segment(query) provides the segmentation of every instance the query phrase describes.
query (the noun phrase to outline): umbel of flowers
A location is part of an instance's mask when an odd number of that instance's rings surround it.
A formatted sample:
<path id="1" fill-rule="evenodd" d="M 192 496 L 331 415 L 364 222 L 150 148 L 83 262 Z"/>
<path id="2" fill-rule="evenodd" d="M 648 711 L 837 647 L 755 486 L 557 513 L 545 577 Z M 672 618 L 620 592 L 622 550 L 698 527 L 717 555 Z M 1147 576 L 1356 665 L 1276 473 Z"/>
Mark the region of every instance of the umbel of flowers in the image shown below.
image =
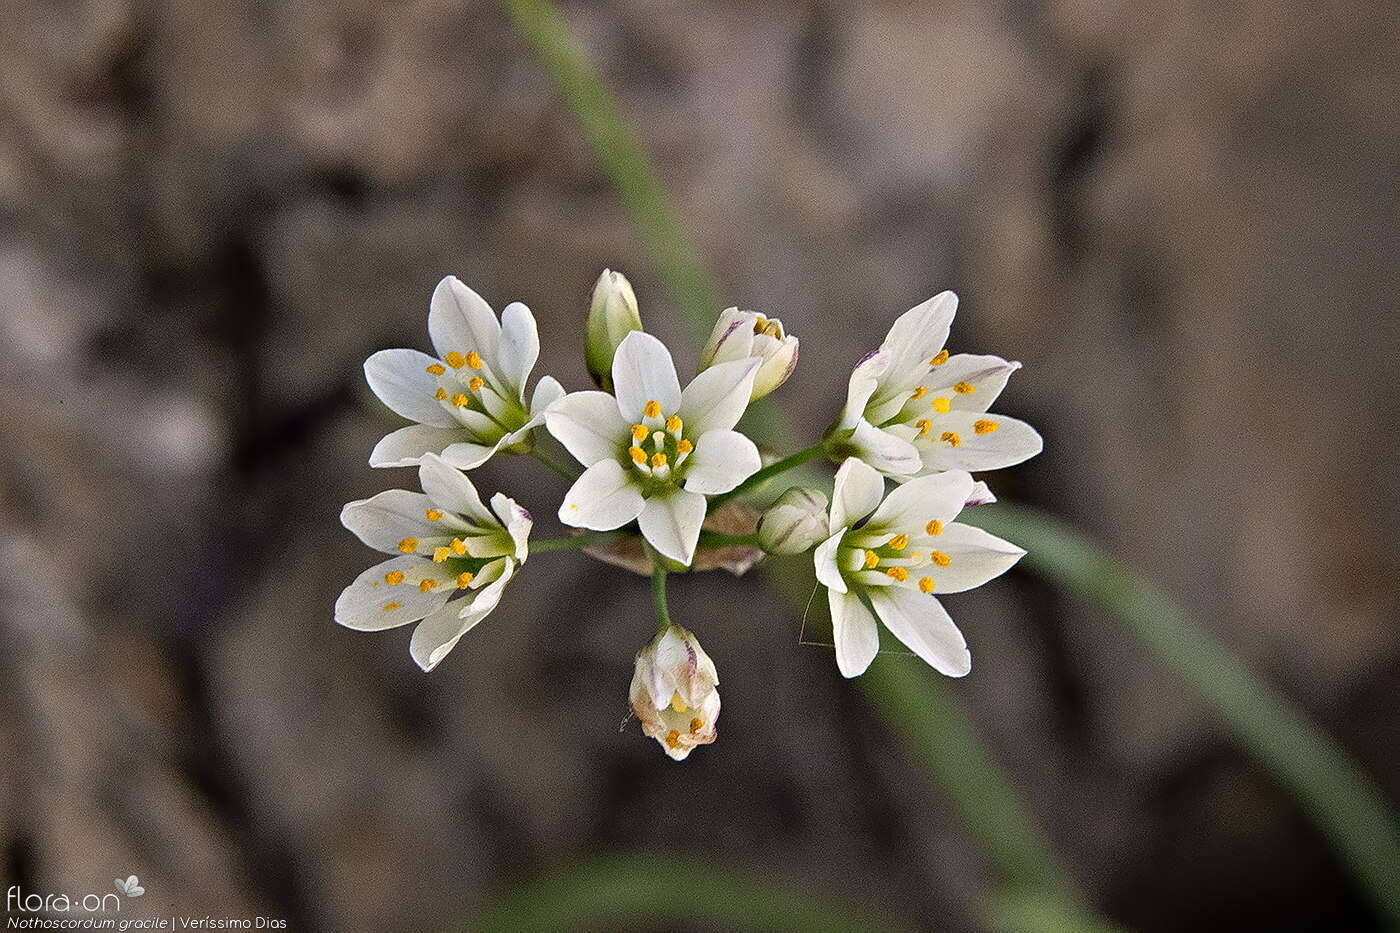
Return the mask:
<path id="1" fill-rule="evenodd" d="M 358 575 L 336 601 L 334 620 L 351 629 L 373 631 L 415 624 L 409 654 L 425 672 L 435 669 L 470 630 L 507 600 L 505 590 L 535 554 L 577 550 L 651 575 L 657 619 L 656 633 L 635 656 L 628 702 L 643 730 L 675 761 L 716 740 L 720 706 L 718 669 L 693 631 L 671 621 L 666 584 L 668 574 L 725 566 L 738 573 L 763 556 L 811 553 L 816 577 L 827 593 L 838 672 L 849 678 L 863 673 L 879 653 L 881 627 L 940 673 L 959 678 L 971 670 L 971 652 L 940 598 L 981 585 L 1009 569 L 1025 552 L 964 519 L 967 510 L 995 499 L 971 472 L 1009 467 L 1039 453 L 1042 439 L 1027 423 L 990 410 L 1020 363 L 945 349 L 958 299 L 947 291 L 898 316 L 881 345 L 858 362 L 849 379 L 845 406 L 820 442 L 786 456 L 766 455 L 738 426 L 750 404 L 782 386 L 797 365 L 799 341 L 777 318 L 736 308 L 720 311 L 694 376 L 683 387 L 671 351 L 644 328 L 637 298 L 625 275 L 606 269 L 595 284 L 584 322 L 584 365 L 597 388 L 568 392 L 550 375 L 529 384 L 541 345 L 531 310 L 516 301 L 498 316 L 487 302 L 452 275 L 439 282 L 429 302 L 428 329 L 433 354 L 407 348 L 378 351 L 364 363 L 368 385 L 389 409 L 410 422 L 385 436 L 369 454 L 372 467 L 418 467 L 420 492 L 395 488 L 346 505 L 340 519 L 364 544 L 389 556 Z M 566 476 L 570 484 L 559 503 L 547 503 L 567 533 L 531 542 L 532 513 L 502 491 L 484 502 L 467 473 L 498 455 L 525 455 Z M 823 454 L 840 466 L 828 490 L 773 480 Z M 687 625 L 719 624 L 691 610 Z M 523 475 L 517 488 L 538 488 Z"/>

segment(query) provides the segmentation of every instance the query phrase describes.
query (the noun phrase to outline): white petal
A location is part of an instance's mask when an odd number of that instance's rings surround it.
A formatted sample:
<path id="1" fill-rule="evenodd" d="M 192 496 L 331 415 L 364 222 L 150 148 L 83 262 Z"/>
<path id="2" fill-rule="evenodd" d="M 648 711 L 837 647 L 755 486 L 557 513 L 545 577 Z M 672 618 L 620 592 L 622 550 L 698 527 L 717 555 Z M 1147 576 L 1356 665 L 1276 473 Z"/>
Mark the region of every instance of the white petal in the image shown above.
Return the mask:
<path id="1" fill-rule="evenodd" d="M 462 515 L 474 524 L 488 528 L 498 526 L 495 518 L 485 507 L 475 486 L 465 474 L 436 455 L 428 454 L 423 457 L 419 471 L 420 484 L 428 497 L 437 508 Z"/>
<path id="2" fill-rule="evenodd" d="M 528 556 L 528 538 L 533 526 L 533 518 L 529 511 L 504 494 L 498 492 L 491 498 L 491 507 L 507 529 L 515 545 L 514 555 L 522 564 Z"/>
<path id="3" fill-rule="evenodd" d="M 492 368 L 496 364 L 501 328 L 493 311 L 484 299 L 453 276 L 447 276 L 438 283 L 432 296 L 429 317 L 429 335 L 436 351 L 442 358 L 454 351 L 464 355 L 475 350 Z"/>
<path id="4" fill-rule="evenodd" d="M 835 479 L 829 519 L 829 530 L 834 533 L 838 528 L 846 528 L 853 525 L 876 509 L 883 495 L 884 482 L 879 473 L 870 466 L 857 458 L 848 458 L 838 470 Z"/>
<path id="5" fill-rule="evenodd" d="M 603 531 L 616 529 L 636 519 L 643 511 L 644 501 L 634 475 L 614 459 L 606 459 L 589 466 L 569 490 L 559 510 L 558 517 L 565 525 Z"/>
<path id="6" fill-rule="evenodd" d="M 979 528 L 960 523 L 952 523 L 945 526 L 942 534 L 933 540 L 933 546 L 951 558 L 951 563 L 946 567 L 929 566 L 921 572 L 933 576 L 938 594 L 963 592 L 981 585 L 1005 572 L 1027 553 L 1022 549 Z"/>
<path id="7" fill-rule="evenodd" d="M 872 606 L 888 629 L 913 652 L 939 672 L 950 677 L 962 677 L 971 671 L 971 659 L 964 637 L 939 601 L 935 597 L 902 587 L 883 587 L 869 591 Z"/>
<path id="8" fill-rule="evenodd" d="M 698 374 L 683 391 L 678 412 L 684 423 L 683 431 L 689 436 L 698 437 L 709 431 L 733 428 L 742 416 L 749 402 L 754 380 L 761 361 L 755 358 L 743 359 L 717 364 Z"/>
<path id="9" fill-rule="evenodd" d="M 965 472 L 957 471 L 920 477 L 909 481 L 892 491 L 872 517 L 869 525 L 873 530 L 886 528 L 915 535 L 934 519 L 944 522 L 950 521 L 960 512 L 973 488 L 973 478 Z"/>
<path id="10" fill-rule="evenodd" d="M 869 354 L 860 361 L 854 369 L 848 383 L 848 394 L 838 427 L 844 430 L 854 428 L 863 417 L 866 406 L 879 386 L 879 380 L 888 367 L 891 357 L 890 352 L 878 350 Z"/>
<path id="11" fill-rule="evenodd" d="M 684 466 L 684 487 L 692 492 L 710 495 L 728 492 L 759 470 L 762 464 L 759 452 L 754 443 L 741 433 L 731 430 L 711 430 L 701 435 Z"/>
<path id="12" fill-rule="evenodd" d="M 838 593 L 847 593 L 847 586 L 840 572 L 837 558 L 839 546 L 848 528 L 842 527 L 814 550 L 814 561 L 817 580 L 831 590 Z"/>
<path id="13" fill-rule="evenodd" d="M 753 324 L 757 316 L 755 312 L 738 310 L 735 306 L 721 312 L 701 353 L 700 366 L 702 370 L 716 363 L 745 359 L 751 356 L 754 334 Z"/>
<path id="14" fill-rule="evenodd" d="M 875 427 L 869 422 L 861 419 L 857 424 L 849 441 L 857 456 L 882 472 L 899 475 L 908 475 L 918 472 L 923 464 L 919 450 L 910 442 L 889 431 Z"/>
<path id="15" fill-rule="evenodd" d="M 1013 373 L 1021 368 L 1021 364 L 993 355 L 958 354 L 950 357 L 944 364 L 936 367 L 921 383 L 929 389 L 922 401 L 937 397 L 948 398 L 952 410 L 986 411 L 1000 394 Z M 957 392 L 952 387 L 959 384 L 973 388 L 972 392 Z"/>
<path id="16" fill-rule="evenodd" d="M 534 390 L 529 407 L 532 416 L 542 416 L 546 409 L 565 395 L 565 391 L 562 385 L 554 377 L 546 375 L 539 380 Z"/>
<path id="17" fill-rule="evenodd" d="M 855 594 L 845 594 L 829 591 L 828 600 L 832 618 L 833 632 L 838 668 L 843 676 L 850 678 L 863 674 L 878 653 L 879 645 L 878 627 L 875 618 Z"/>
<path id="18" fill-rule="evenodd" d="M 584 391 L 569 394 L 553 403 L 545 412 L 546 429 L 585 467 L 590 467 L 599 461 L 615 459 L 623 454 L 630 425 L 619 415 L 617 399 L 607 393 L 599 391 Z"/>
<path id="19" fill-rule="evenodd" d="M 518 400 L 524 401 L 524 386 L 538 358 L 540 347 L 538 332 L 534 317 L 527 306 L 519 302 L 513 302 L 503 310 L 501 320 L 501 334 L 497 363 L 498 371 L 509 387 L 516 391 Z"/>
<path id="20" fill-rule="evenodd" d="M 489 445 L 467 442 L 455 443 L 443 449 L 439 456 L 449 465 L 459 470 L 472 470 L 487 462 L 495 453 L 510 442 L 508 435 Z"/>
<path id="21" fill-rule="evenodd" d="M 371 453 L 369 462 L 372 467 L 381 468 L 417 465 L 424 453 L 440 453 L 449 446 L 461 440 L 463 433 L 460 428 L 443 428 L 419 424 L 415 424 L 393 431 L 380 440 Z"/>
<path id="22" fill-rule="evenodd" d="M 462 599 L 453 601 L 423 620 L 414 631 L 410 645 L 410 653 L 416 663 L 425 671 L 432 671 L 455 646 L 459 640 L 498 605 L 504 589 L 513 575 L 513 563 L 507 559 L 488 566 L 486 570 L 501 565 L 501 574 L 484 587 Z"/>
<path id="23" fill-rule="evenodd" d="M 405 349 L 391 349 L 376 352 L 364 362 L 364 371 L 368 384 L 377 397 L 396 414 L 418 423 L 441 427 L 455 426 L 455 420 L 433 395 L 438 389 L 437 377 L 426 371 L 427 366 L 438 364 L 437 360 L 417 350 Z"/>
<path id="24" fill-rule="evenodd" d="M 364 571 L 342 592 L 335 605 L 335 620 L 338 624 L 361 631 L 376 631 L 404 625 L 418 620 L 438 609 L 449 598 L 451 586 L 441 586 L 429 592 L 422 592 L 416 584 L 424 578 L 434 576 L 432 562 L 419 557 L 401 556 L 376 565 Z M 397 571 L 405 574 L 405 582 L 391 587 L 385 579 L 386 574 Z M 415 574 L 413 582 L 406 580 L 410 573 Z"/>
<path id="25" fill-rule="evenodd" d="M 664 414 L 673 414 L 680 408 L 681 390 L 671 354 L 659 339 L 642 331 L 630 331 L 619 346 L 613 360 L 612 374 L 618 409 L 622 417 L 630 423 L 640 422 L 646 401 L 658 401 Z"/>
<path id="26" fill-rule="evenodd" d="M 1044 442 L 1034 428 L 1020 420 L 995 414 L 955 410 L 936 418 L 930 438 L 941 437 L 944 432 L 953 432 L 959 436 L 959 444 L 955 447 L 944 441 L 931 439 L 919 445 L 923 471 L 954 470 L 983 471 L 1003 468 L 1020 463 L 1040 453 Z M 976 433 L 976 423 L 983 420 L 995 422 L 996 431 L 982 434 Z"/>
<path id="27" fill-rule="evenodd" d="M 442 532 L 425 518 L 425 512 L 432 504 L 427 495 L 396 489 L 382 492 L 366 500 L 353 501 L 344 506 L 341 513 L 341 523 L 368 546 L 385 553 L 398 553 L 398 542 L 407 537 L 431 537 Z"/>
<path id="28" fill-rule="evenodd" d="M 958 300 L 953 292 L 945 291 L 905 312 L 895 321 L 882 345 L 892 356 L 888 372 L 890 385 L 901 385 L 912 378 L 917 382 L 917 378 L 928 371 L 929 361 L 944 347 L 956 311 Z"/>
<path id="29" fill-rule="evenodd" d="M 965 503 L 964 507 L 995 503 L 998 500 L 985 481 L 976 481 Z"/>
<path id="30" fill-rule="evenodd" d="M 691 563 L 706 511 L 705 496 L 678 488 L 673 488 L 663 493 L 647 498 L 639 519 L 639 525 L 644 537 L 660 554 L 686 565 Z"/>

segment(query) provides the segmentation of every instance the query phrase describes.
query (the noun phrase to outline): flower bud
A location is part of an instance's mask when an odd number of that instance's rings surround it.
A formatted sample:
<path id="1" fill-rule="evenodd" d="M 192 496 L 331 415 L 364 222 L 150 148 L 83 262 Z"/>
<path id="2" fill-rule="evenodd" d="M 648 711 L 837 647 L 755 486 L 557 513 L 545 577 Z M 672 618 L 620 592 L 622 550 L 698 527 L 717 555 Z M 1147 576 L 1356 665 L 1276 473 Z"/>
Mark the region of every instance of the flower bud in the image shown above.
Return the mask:
<path id="1" fill-rule="evenodd" d="M 696 746 L 713 742 L 717 736 L 716 723 L 720 709 L 717 670 L 692 632 L 672 624 L 666 631 L 658 635 L 637 654 L 629 694 L 631 709 L 641 722 L 644 733 L 658 741 L 668 756 L 677 761 L 685 759 Z"/>
<path id="2" fill-rule="evenodd" d="M 755 312 L 730 308 L 722 312 L 702 352 L 700 371 L 718 363 L 755 357 L 762 362 L 756 374 L 750 401 L 761 398 L 785 382 L 795 368 L 798 357 L 798 338 L 785 334 L 781 321 Z"/>
<path id="3" fill-rule="evenodd" d="M 803 487 L 792 487 L 785 491 L 762 516 L 758 526 L 758 541 L 765 551 L 774 554 L 799 554 L 824 541 L 829 535 L 826 511 L 828 498 L 820 491 Z"/>
<path id="4" fill-rule="evenodd" d="M 622 273 L 604 269 L 593 290 L 590 310 L 586 321 L 585 352 L 586 365 L 595 383 L 606 391 L 611 391 L 611 370 L 615 352 L 625 336 L 632 330 L 643 330 L 635 295 L 630 283 Z"/>

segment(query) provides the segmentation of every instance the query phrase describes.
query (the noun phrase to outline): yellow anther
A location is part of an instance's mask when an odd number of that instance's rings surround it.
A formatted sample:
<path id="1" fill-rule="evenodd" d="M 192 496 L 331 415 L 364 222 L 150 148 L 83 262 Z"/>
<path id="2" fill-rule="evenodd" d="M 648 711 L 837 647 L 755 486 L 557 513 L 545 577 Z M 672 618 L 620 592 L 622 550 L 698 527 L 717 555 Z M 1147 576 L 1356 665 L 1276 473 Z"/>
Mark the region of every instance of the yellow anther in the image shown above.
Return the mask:
<path id="1" fill-rule="evenodd" d="M 915 422 L 919 436 L 924 436 L 930 432 L 932 424 L 929 419 L 921 419 Z"/>
<path id="2" fill-rule="evenodd" d="M 929 594 L 933 592 L 935 588 L 935 581 L 930 577 L 922 577 L 918 582 L 918 588 L 922 593 Z"/>
<path id="3" fill-rule="evenodd" d="M 651 466 L 654 468 L 659 468 L 667 465 L 668 459 L 665 453 L 657 452 L 651 458 Z"/>
<path id="4" fill-rule="evenodd" d="M 864 565 L 865 569 L 872 569 L 878 566 L 879 558 L 877 554 L 871 550 L 864 551 Z"/>
<path id="5" fill-rule="evenodd" d="M 892 538 L 887 544 L 891 548 L 897 550 L 903 550 L 909 543 L 909 535 L 901 533 Z"/>
<path id="6" fill-rule="evenodd" d="M 996 432 L 999 426 L 998 422 L 986 419 L 982 419 L 974 422 L 974 430 L 978 435 L 982 435 Z"/>
<path id="7" fill-rule="evenodd" d="M 418 539 L 412 537 L 408 537 L 401 540 L 397 546 L 402 553 L 409 554 L 415 553 L 418 545 Z"/>
<path id="8" fill-rule="evenodd" d="M 485 386 L 485 380 L 478 376 L 473 376 L 468 382 L 468 387 L 471 392 L 478 392 Z"/>
<path id="9" fill-rule="evenodd" d="M 886 570 L 887 575 L 899 582 L 903 582 L 907 581 L 909 575 L 907 570 L 903 567 L 892 567 Z"/>
<path id="10" fill-rule="evenodd" d="M 420 592 L 425 593 L 431 592 L 437 586 L 437 581 L 430 579 L 423 579 L 419 585 Z"/>
<path id="11" fill-rule="evenodd" d="M 384 611 L 392 611 L 401 607 L 402 603 L 398 602 L 391 602 L 384 605 L 383 608 Z"/>
<path id="12" fill-rule="evenodd" d="M 956 383 L 953 387 L 955 392 L 959 394 L 971 394 L 976 391 L 975 386 L 967 382 L 964 381 Z"/>
<path id="13" fill-rule="evenodd" d="M 399 585 L 403 582 L 405 575 L 402 571 L 395 570 L 386 573 L 384 578 L 386 583 L 391 586 Z"/>
<path id="14" fill-rule="evenodd" d="M 639 424 L 632 425 L 631 434 L 634 441 L 639 444 L 646 440 L 650 432 L 646 426 Z"/>
<path id="15" fill-rule="evenodd" d="M 451 404 L 457 407 L 467 407 L 469 404 L 469 400 L 468 396 L 462 393 L 457 393 L 451 396 Z"/>
<path id="16" fill-rule="evenodd" d="M 456 579 L 456 585 L 458 589 L 467 589 L 475 576 L 469 572 L 461 572 Z"/>
<path id="17" fill-rule="evenodd" d="M 937 397 L 932 401 L 932 406 L 935 411 L 941 414 L 945 414 L 949 412 L 951 408 L 951 403 L 949 399 L 945 397 Z"/>
<path id="18" fill-rule="evenodd" d="M 453 553 L 458 556 L 466 555 L 468 549 L 464 541 L 458 538 L 454 538 L 450 543 L 450 547 Z"/>
<path id="19" fill-rule="evenodd" d="M 948 349 L 943 349 L 929 361 L 931 365 L 937 366 L 942 365 L 948 361 L 950 355 Z"/>
<path id="20" fill-rule="evenodd" d="M 449 547 L 445 546 L 439 546 L 434 549 L 432 558 L 435 563 L 441 563 L 446 561 L 451 555 L 451 551 Z"/>
<path id="21" fill-rule="evenodd" d="M 643 412 L 646 417 L 660 417 L 662 410 L 660 403 L 655 400 L 650 400 L 645 403 Z"/>
<path id="22" fill-rule="evenodd" d="M 434 393 L 434 398 L 439 401 L 448 399 L 448 395 L 445 389 L 439 386 Z"/>
<path id="23" fill-rule="evenodd" d="M 759 313 L 754 320 L 754 332 L 756 335 L 763 332 L 768 323 L 766 317 Z"/>
<path id="24" fill-rule="evenodd" d="M 926 524 L 925 529 L 926 533 L 931 536 L 937 536 L 943 534 L 944 523 L 938 519 L 933 519 Z"/>
<path id="25" fill-rule="evenodd" d="M 429 508 L 425 510 L 425 518 L 429 521 L 438 521 L 442 519 L 444 513 L 434 508 Z"/>
<path id="26" fill-rule="evenodd" d="M 702 719 L 697 717 L 691 719 L 689 725 L 689 731 L 693 734 L 698 732 L 703 727 L 704 723 Z"/>
<path id="27" fill-rule="evenodd" d="M 446 370 L 442 364 L 438 363 L 433 363 L 425 368 L 425 371 L 435 376 L 440 376 L 444 374 Z"/>
<path id="28" fill-rule="evenodd" d="M 639 465 L 644 464 L 647 459 L 646 453 L 640 447 L 632 446 L 628 450 L 629 455 L 634 462 Z"/>
<path id="29" fill-rule="evenodd" d="M 682 430 L 683 423 L 681 418 L 675 414 L 667 418 L 665 424 L 666 430 L 674 434 Z"/>
<path id="30" fill-rule="evenodd" d="M 677 442 L 677 450 L 678 454 L 689 454 L 693 449 L 694 445 L 689 439 L 682 439 Z"/>
<path id="31" fill-rule="evenodd" d="M 681 745 L 679 739 L 680 735 L 678 730 L 670 730 L 665 737 L 666 744 L 671 748 L 677 748 Z"/>
<path id="32" fill-rule="evenodd" d="M 465 362 L 468 367 L 475 370 L 483 367 L 482 359 L 476 351 L 470 351 L 465 358 Z"/>
<path id="33" fill-rule="evenodd" d="M 778 339 L 782 339 L 782 330 L 780 325 L 776 322 L 770 321 L 764 327 L 761 332 L 765 335 Z"/>
<path id="34" fill-rule="evenodd" d="M 466 365 L 466 358 L 461 354 L 455 351 L 447 353 L 443 360 L 454 369 L 459 369 Z"/>
<path id="35" fill-rule="evenodd" d="M 678 692 L 674 692 L 670 702 L 671 708 L 677 712 L 682 713 L 688 711 L 688 706 Z"/>
<path id="36" fill-rule="evenodd" d="M 947 567 L 952 563 L 952 558 L 946 553 L 939 551 L 932 551 L 929 558 L 939 567 Z"/>
<path id="37" fill-rule="evenodd" d="M 919 385 L 913 392 L 911 396 L 912 401 L 920 399 L 926 395 L 928 391 L 927 386 Z"/>
<path id="38" fill-rule="evenodd" d="M 959 447 L 961 444 L 960 436 L 954 432 L 945 432 L 940 436 L 940 440 L 946 442 L 953 447 Z"/>

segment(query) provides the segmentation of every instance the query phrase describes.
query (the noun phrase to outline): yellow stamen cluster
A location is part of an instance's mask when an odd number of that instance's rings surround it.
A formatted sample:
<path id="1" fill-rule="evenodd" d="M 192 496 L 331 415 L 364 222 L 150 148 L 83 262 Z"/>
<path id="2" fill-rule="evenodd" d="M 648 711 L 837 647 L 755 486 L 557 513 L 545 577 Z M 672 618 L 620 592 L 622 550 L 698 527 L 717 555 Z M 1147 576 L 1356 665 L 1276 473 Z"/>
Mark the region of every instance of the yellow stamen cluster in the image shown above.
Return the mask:
<path id="1" fill-rule="evenodd" d="M 672 415 L 666 418 L 665 424 L 666 430 L 674 434 L 681 431 L 683 426 L 682 419 L 676 415 Z"/>
<path id="2" fill-rule="evenodd" d="M 420 582 L 419 587 L 420 592 L 425 593 L 431 592 L 436 587 L 437 583 L 434 579 L 424 579 Z"/>
<path id="3" fill-rule="evenodd" d="M 448 396 L 444 387 L 438 387 L 434 393 L 434 398 L 439 401 L 446 400 Z"/>
<path id="4" fill-rule="evenodd" d="M 922 593 L 929 594 L 933 592 L 935 588 L 935 581 L 930 577 L 922 577 L 918 582 L 918 588 Z"/>
<path id="5" fill-rule="evenodd" d="M 901 533 L 892 538 L 888 543 L 889 547 L 896 550 L 903 550 L 909 543 L 909 535 Z"/>
<path id="6" fill-rule="evenodd" d="M 926 533 L 931 536 L 937 536 L 942 534 L 944 529 L 944 523 L 938 519 L 933 519 L 926 524 L 925 529 Z"/>
<path id="7" fill-rule="evenodd" d="M 956 432 L 943 432 L 939 440 L 946 442 L 953 447 L 959 447 L 961 444 L 961 438 Z"/>
<path id="8" fill-rule="evenodd" d="M 651 458 L 651 465 L 655 468 L 659 468 L 667 465 L 668 459 L 665 453 L 657 452 Z"/>
<path id="9" fill-rule="evenodd" d="M 452 552 L 458 556 L 466 555 L 467 551 L 467 547 L 464 541 L 458 538 L 454 538 L 451 542 L 450 545 Z"/>
<path id="10" fill-rule="evenodd" d="M 405 575 L 402 571 L 395 570 L 386 573 L 384 578 L 386 583 L 391 586 L 395 586 L 399 585 L 404 581 Z"/>
<path id="11" fill-rule="evenodd" d="M 483 364 L 482 359 L 476 351 L 471 351 L 466 355 L 465 362 L 468 367 L 474 370 L 481 369 Z"/>
<path id="12" fill-rule="evenodd" d="M 634 441 L 639 444 L 647 439 L 650 433 L 649 429 L 645 426 L 640 424 L 634 424 L 631 429 L 631 435 Z"/>
<path id="13" fill-rule="evenodd" d="M 942 365 L 948 361 L 950 355 L 948 349 L 943 349 L 929 361 L 931 365 L 936 366 Z"/>
<path id="14" fill-rule="evenodd" d="M 903 567 L 892 567 L 886 570 L 887 575 L 899 582 L 903 582 L 907 581 L 909 575 L 907 570 Z"/>
<path id="15" fill-rule="evenodd" d="M 439 546 L 434 549 L 432 558 L 435 563 L 443 563 L 448 559 L 451 553 L 450 549 L 445 546 Z"/>
<path id="16" fill-rule="evenodd" d="M 383 607 L 383 611 L 392 611 L 401 607 L 403 603 L 397 602 L 386 603 Z"/>
<path id="17" fill-rule="evenodd" d="M 982 419 L 974 422 L 974 430 L 979 435 L 983 435 L 996 432 L 999 426 L 998 422 L 986 419 Z"/>
<path id="18" fill-rule="evenodd" d="M 911 400 L 917 400 L 922 398 L 927 394 L 928 390 L 927 386 L 919 385 L 913 392 L 911 396 Z"/>
<path id="19" fill-rule="evenodd" d="M 656 418 L 660 416 L 662 411 L 660 403 L 655 400 L 650 400 L 645 403 L 643 412 L 646 417 Z"/>
<path id="20" fill-rule="evenodd" d="M 688 710 L 688 706 L 678 692 L 674 692 L 670 704 L 672 709 L 682 714 Z"/>
<path id="21" fill-rule="evenodd" d="M 425 518 L 429 521 L 438 521 L 442 519 L 443 515 L 441 511 L 434 508 L 429 508 L 425 510 Z"/>
<path id="22" fill-rule="evenodd" d="M 469 403 L 469 399 L 468 396 L 462 393 L 456 393 L 451 398 L 451 403 L 457 407 L 467 407 Z"/>
<path id="23" fill-rule="evenodd" d="M 939 551 L 934 551 L 929 555 L 933 563 L 940 567 L 946 568 L 951 564 L 952 558 L 946 553 Z"/>
<path id="24" fill-rule="evenodd" d="M 701 728 L 703 728 L 704 722 L 701 718 L 695 717 L 690 720 L 689 727 L 689 731 L 693 734 L 698 733 Z"/>
<path id="25" fill-rule="evenodd" d="M 455 369 L 459 369 L 466 365 L 466 358 L 460 353 L 454 351 L 447 353 L 444 359 L 447 365 Z"/>
<path id="26" fill-rule="evenodd" d="M 463 572 L 457 575 L 456 582 L 457 589 L 467 589 L 475 576 L 469 572 Z"/>
<path id="27" fill-rule="evenodd" d="M 471 392 L 477 393 L 485 386 L 485 380 L 478 376 L 473 376 L 468 382 L 468 387 Z"/>
<path id="28" fill-rule="evenodd" d="M 413 537 L 406 537 L 399 542 L 397 546 L 402 553 L 409 554 L 415 553 L 418 545 L 418 540 Z"/>
<path id="29" fill-rule="evenodd" d="M 637 446 L 631 446 L 628 451 L 629 455 L 634 462 L 640 465 L 646 463 L 647 459 L 645 451 L 641 448 Z"/>
<path id="30" fill-rule="evenodd" d="M 932 401 L 932 406 L 935 411 L 941 414 L 945 414 L 949 412 L 951 408 L 951 403 L 949 399 L 945 397 L 937 397 Z"/>
<path id="31" fill-rule="evenodd" d="M 686 439 L 682 439 L 677 442 L 677 452 L 680 454 L 687 454 L 691 452 L 694 446 L 690 440 Z"/>
<path id="32" fill-rule="evenodd" d="M 928 419 L 921 419 L 915 422 L 919 436 L 927 435 L 930 431 L 933 423 Z"/>
<path id="33" fill-rule="evenodd" d="M 879 557 L 873 550 L 866 550 L 864 553 L 864 565 L 866 569 L 873 569 L 879 565 Z"/>
<path id="34" fill-rule="evenodd" d="M 435 376 L 442 376 L 446 371 L 445 367 L 439 363 L 434 363 L 426 367 L 425 366 L 425 371 Z"/>
<path id="35" fill-rule="evenodd" d="M 964 381 L 956 383 L 953 387 L 955 392 L 959 394 L 973 394 L 976 390 L 974 385 Z"/>
<path id="36" fill-rule="evenodd" d="M 678 730 L 670 730 L 665 737 L 665 741 L 668 746 L 673 749 L 679 747 L 680 743 L 679 738 L 680 734 Z"/>

